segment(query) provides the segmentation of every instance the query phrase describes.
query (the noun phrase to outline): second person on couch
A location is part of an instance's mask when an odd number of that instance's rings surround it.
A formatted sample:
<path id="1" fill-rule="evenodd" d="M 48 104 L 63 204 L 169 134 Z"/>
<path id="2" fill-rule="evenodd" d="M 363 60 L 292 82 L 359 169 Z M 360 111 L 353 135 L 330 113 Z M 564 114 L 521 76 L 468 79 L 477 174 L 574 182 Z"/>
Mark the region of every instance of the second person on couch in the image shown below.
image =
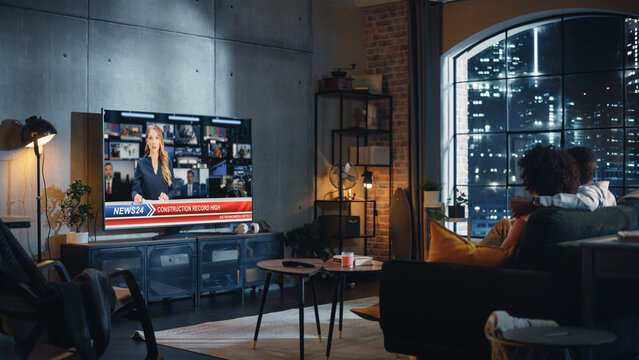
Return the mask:
<path id="1" fill-rule="evenodd" d="M 518 160 L 518 166 L 522 168 L 521 176 L 523 180 L 526 192 L 536 197 L 543 196 L 552 196 L 559 193 L 570 194 L 576 194 L 580 185 L 580 172 L 575 158 L 563 150 L 555 149 L 551 146 L 544 146 L 538 143 L 534 148 L 525 153 L 524 157 Z M 523 233 L 528 214 L 520 216 L 514 211 L 515 219 L 502 219 L 496 223 L 478 245 L 509 247 L 515 245 Z"/>

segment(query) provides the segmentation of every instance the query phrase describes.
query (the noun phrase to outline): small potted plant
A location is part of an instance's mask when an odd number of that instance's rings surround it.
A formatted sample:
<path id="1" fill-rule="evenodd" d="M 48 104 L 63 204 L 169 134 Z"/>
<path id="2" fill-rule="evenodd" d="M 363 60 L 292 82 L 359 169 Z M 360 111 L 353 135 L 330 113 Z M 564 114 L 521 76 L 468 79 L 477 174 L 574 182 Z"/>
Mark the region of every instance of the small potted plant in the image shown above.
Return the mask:
<path id="1" fill-rule="evenodd" d="M 452 197 L 448 199 L 449 203 L 448 210 L 448 218 L 465 218 L 466 206 L 468 202 L 468 198 L 466 194 L 462 191 L 455 187 L 453 191 L 454 191 L 454 198 Z M 450 202 L 452 199 L 453 203 L 451 205 Z"/>
<path id="2" fill-rule="evenodd" d="M 331 259 L 332 255 L 330 238 L 326 235 L 320 226 L 318 221 L 314 221 L 313 223 L 303 225 L 286 233 L 285 238 L 285 245 L 291 247 L 294 255 L 301 258 L 320 258 L 325 260 Z"/>
<path id="3" fill-rule="evenodd" d="M 60 205 L 63 215 L 63 220 L 71 231 L 67 235 L 67 243 L 88 243 L 88 232 L 80 232 L 81 227 L 83 226 L 87 219 L 93 219 L 92 206 L 88 202 L 88 196 L 91 192 L 91 187 L 85 184 L 80 180 L 76 180 L 68 188 L 65 198 L 61 201 Z M 82 203 L 83 197 L 86 193 L 87 197 L 87 203 Z"/>
<path id="4" fill-rule="evenodd" d="M 440 191 L 442 190 L 442 186 L 440 182 L 436 180 L 427 180 L 421 184 L 421 188 L 424 193 L 424 207 L 429 208 L 440 208 Z"/>

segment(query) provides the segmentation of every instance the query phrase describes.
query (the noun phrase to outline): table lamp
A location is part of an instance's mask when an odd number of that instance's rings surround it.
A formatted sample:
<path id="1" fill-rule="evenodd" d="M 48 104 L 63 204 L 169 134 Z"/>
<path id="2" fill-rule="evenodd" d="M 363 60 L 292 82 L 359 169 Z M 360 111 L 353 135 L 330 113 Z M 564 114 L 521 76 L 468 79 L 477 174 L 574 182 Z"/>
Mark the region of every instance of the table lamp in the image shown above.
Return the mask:
<path id="1" fill-rule="evenodd" d="M 57 131 L 51 123 L 41 118 L 41 117 L 32 116 L 25 120 L 26 123 L 22 130 L 21 136 L 22 140 L 22 144 L 26 147 L 33 147 L 34 149 L 37 160 L 37 194 L 36 198 L 37 202 L 37 245 L 38 249 L 37 254 L 37 258 L 38 262 L 42 262 L 41 249 L 42 242 L 41 237 L 41 211 L 40 160 L 40 153 L 39 146 L 45 145 L 47 143 L 56 135 Z"/>
<path id="2" fill-rule="evenodd" d="M 369 189 L 373 187 L 373 181 L 372 176 L 373 176 L 372 172 L 368 171 L 365 171 L 362 175 L 363 179 L 363 183 L 365 188 Z"/>

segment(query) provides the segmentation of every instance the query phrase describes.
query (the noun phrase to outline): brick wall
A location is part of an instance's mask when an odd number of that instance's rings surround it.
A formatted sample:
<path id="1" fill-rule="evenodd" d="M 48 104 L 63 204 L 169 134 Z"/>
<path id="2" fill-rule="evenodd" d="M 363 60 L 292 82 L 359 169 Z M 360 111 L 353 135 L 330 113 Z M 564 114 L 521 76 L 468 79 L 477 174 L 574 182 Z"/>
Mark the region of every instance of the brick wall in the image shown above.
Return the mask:
<path id="1" fill-rule="evenodd" d="M 393 149 L 392 183 L 390 187 L 387 168 L 373 168 L 374 187 L 369 193 L 369 198 L 377 200 L 378 215 L 377 220 L 376 237 L 368 240 L 368 253 L 380 259 L 388 258 L 389 234 L 389 191 L 398 187 L 407 188 L 409 183 L 409 139 L 408 134 L 409 112 L 409 47 L 408 4 L 404 1 L 372 7 L 365 9 L 365 72 L 372 74 L 383 74 L 383 92 L 392 95 L 393 107 L 392 129 L 393 135 Z M 366 220 L 368 229 L 372 228 L 373 218 L 371 214 Z M 388 140 L 378 139 L 378 144 Z"/>

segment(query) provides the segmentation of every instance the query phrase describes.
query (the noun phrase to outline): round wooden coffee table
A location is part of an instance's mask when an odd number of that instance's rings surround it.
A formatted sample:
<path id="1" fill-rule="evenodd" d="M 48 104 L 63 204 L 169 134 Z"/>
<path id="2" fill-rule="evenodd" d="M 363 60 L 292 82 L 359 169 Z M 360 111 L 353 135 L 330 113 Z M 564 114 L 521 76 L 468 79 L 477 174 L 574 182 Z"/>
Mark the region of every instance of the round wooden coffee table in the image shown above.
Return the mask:
<path id="1" fill-rule="evenodd" d="M 311 282 L 314 304 L 315 315 L 319 341 L 321 344 L 321 334 L 319 320 L 315 283 L 312 277 L 322 270 L 323 262 L 321 259 L 302 258 L 303 259 L 280 259 L 258 262 L 257 265 L 260 269 L 267 271 L 264 287 L 254 338 L 252 349 L 255 349 L 264 308 L 272 273 L 276 273 L 298 277 L 299 283 L 299 322 L 300 344 L 300 359 L 304 359 L 304 279 L 309 278 Z M 281 263 L 284 261 L 297 261 L 312 264 L 314 267 L 305 267 L 301 266 L 293 267 L 286 267 Z"/>
<path id="2" fill-rule="evenodd" d="M 336 262 L 330 259 L 324 263 L 324 269 L 328 272 L 335 274 L 334 293 L 332 304 L 329 331 L 326 354 L 326 359 L 330 358 L 330 350 L 334 326 L 336 306 L 339 299 L 340 305 L 339 330 L 339 338 L 342 338 L 343 308 L 345 280 L 347 275 L 363 274 L 370 273 L 377 273 L 381 272 L 383 263 L 375 260 L 372 265 L 364 265 L 349 267 L 344 267 L 338 262 Z"/>
<path id="3" fill-rule="evenodd" d="M 597 346 L 611 343 L 615 341 L 617 337 L 613 332 L 606 331 L 588 328 L 576 327 L 528 327 L 504 331 L 502 334 L 504 339 L 503 340 L 533 348 L 541 348 L 550 351 L 557 348 L 568 350 L 574 359 L 592 359 L 592 348 Z"/>

